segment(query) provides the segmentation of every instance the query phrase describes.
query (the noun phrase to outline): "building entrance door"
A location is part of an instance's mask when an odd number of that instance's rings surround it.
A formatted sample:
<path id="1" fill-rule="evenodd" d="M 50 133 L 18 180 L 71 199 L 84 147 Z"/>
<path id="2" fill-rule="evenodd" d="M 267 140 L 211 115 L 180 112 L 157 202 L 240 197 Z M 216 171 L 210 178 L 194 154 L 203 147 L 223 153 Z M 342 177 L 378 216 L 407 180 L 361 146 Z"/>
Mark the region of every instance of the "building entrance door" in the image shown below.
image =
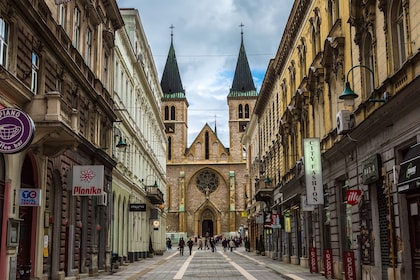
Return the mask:
<path id="1" fill-rule="evenodd" d="M 413 279 L 420 280 L 420 212 L 420 196 L 416 196 L 408 198 L 409 222 L 409 228 L 411 244 L 412 266 Z"/>
<path id="2" fill-rule="evenodd" d="M 211 220 L 203 220 L 202 225 L 202 236 L 207 236 L 212 237 L 214 234 L 213 229 L 214 231 L 213 225 L 213 221 Z"/>

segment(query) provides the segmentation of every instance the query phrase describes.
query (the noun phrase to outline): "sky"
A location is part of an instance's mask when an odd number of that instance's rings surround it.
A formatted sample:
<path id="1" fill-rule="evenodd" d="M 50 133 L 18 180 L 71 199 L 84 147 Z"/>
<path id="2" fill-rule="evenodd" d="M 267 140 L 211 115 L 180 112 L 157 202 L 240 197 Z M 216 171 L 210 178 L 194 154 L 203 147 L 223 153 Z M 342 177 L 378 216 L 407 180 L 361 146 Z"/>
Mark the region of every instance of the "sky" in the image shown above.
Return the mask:
<path id="1" fill-rule="evenodd" d="M 120 8 L 134 8 L 138 10 L 145 34 L 153 55 L 160 82 L 170 46 L 171 32 L 173 32 L 173 41 L 179 69 L 182 82 L 189 105 L 188 112 L 188 146 L 192 143 L 206 123 L 214 129 L 216 121 L 218 137 L 226 148 L 229 148 L 228 112 L 227 99 L 232 83 L 240 46 L 242 29 L 245 49 L 256 88 L 259 93 L 270 58 L 275 57 L 286 24 L 294 1 L 289 0 L 138 0 L 116 0 Z"/>

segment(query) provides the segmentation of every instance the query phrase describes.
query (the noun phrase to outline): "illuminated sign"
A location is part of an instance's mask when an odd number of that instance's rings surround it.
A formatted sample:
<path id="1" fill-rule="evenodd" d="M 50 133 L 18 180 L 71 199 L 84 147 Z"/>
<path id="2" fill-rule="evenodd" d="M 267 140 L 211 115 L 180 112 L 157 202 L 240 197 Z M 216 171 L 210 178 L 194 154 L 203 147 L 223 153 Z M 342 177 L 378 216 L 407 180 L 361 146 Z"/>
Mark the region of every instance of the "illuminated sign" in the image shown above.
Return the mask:
<path id="1" fill-rule="evenodd" d="M 304 154 L 305 164 L 304 162 L 305 169 L 306 189 L 307 203 L 310 205 L 324 204 L 324 199 L 322 177 L 321 155 L 320 148 L 320 142 L 319 138 L 304 138 Z"/>
<path id="2" fill-rule="evenodd" d="M 19 152 L 24 149 L 28 147 L 32 141 L 34 135 L 35 127 L 32 119 L 26 113 L 19 109 L 15 108 L 4 108 L 0 110 L 0 153 L 11 154 Z"/>

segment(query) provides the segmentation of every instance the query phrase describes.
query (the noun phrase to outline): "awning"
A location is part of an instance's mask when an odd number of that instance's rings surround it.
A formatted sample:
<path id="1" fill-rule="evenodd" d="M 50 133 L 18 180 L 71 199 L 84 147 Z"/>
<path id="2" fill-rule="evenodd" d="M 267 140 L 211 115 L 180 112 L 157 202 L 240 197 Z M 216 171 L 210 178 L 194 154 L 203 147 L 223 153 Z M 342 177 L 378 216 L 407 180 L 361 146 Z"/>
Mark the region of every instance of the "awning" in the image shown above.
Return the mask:
<path id="1" fill-rule="evenodd" d="M 420 143 L 417 143 L 409 148 L 408 152 L 404 158 L 403 162 L 401 162 L 400 167 L 398 183 L 397 188 L 398 186 L 398 192 L 402 192 L 414 189 L 420 188 Z"/>

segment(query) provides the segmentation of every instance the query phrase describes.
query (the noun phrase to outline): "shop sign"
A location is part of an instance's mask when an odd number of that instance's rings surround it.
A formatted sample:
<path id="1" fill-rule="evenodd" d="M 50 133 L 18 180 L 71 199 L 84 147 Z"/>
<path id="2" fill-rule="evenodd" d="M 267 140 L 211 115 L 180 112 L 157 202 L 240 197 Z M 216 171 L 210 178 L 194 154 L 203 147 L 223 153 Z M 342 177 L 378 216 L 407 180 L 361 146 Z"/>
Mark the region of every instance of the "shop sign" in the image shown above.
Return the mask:
<path id="1" fill-rule="evenodd" d="M 398 192 L 401 192 L 419 188 L 420 186 L 420 143 L 418 143 L 412 146 L 411 146 L 400 165 L 399 175 L 398 180 Z"/>
<path id="2" fill-rule="evenodd" d="M 306 192 L 308 204 L 313 205 L 320 205 L 324 204 L 324 198 L 322 176 L 321 154 L 320 147 L 320 142 L 319 138 L 305 138 L 304 141 L 305 176 L 306 182 Z"/>
<path id="3" fill-rule="evenodd" d="M 317 259 L 316 248 L 314 247 L 310 247 L 310 272 L 313 273 L 318 273 L 318 264 Z"/>
<path id="4" fill-rule="evenodd" d="M 367 185 L 375 182 L 379 180 L 380 176 L 380 156 L 379 154 L 375 154 L 363 162 L 362 167 L 363 165 L 363 175 L 362 173 L 363 184 Z"/>
<path id="5" fill-rule="evenodd" d="M 72 192 L 73 196 L 99 196 L 103 194 L 104 172 L 104 165 L 84 165 L 82 166 L 73 166 L 73 181 Z"/>
<path id="6" fill-rule="evenodd" d="M 349 251 L 344 253 L 344 260 L 345 278 L 347 280 L 356 280 L 355 262 L 354 257 L 354 253 L 353 251 Z"/>
<path id="7" fill-rule="evenodd" d="M 324 268 L 325 278 L 330 279 L 334 278 L 333 277 L 333 267 L 332 254 L 332 250 L 330 249 L 324 249 Z"/>
<path id="8" fill-rule="evenodd" d="M 134 212 L 145 212 L 146 210 L 146 204 L 144 203 L 133 203 L 129 205 L 129 211 Z"/>
<path id="9" fill-rule="evenodd" d="M 19 194 L 18 192 L 19 197 L 19 201 L 18 202 L 19 206 L 41 206 L 41 189 L 19 189 Z"/>
<path id="10" fill-rule="evenodd" d="M 271 227 L 274 228 L 281 228 L 280 218 L 280 214 L 271 214 Z"/>
<path id="11" fill-rule="evenodd" d="M 302 211 L 311 212 L 309 211 L 314 211 L 314 205 L 312 205 L 308 204 L 307 197 L 308 196 L 301 196 L 301 201 Z"/>
<path id="12" fill-rule="evenodd" d="M 362 193 L 362 191 L 360 190 L 346 190 L 346 203 L 350 205 L 357 205 L 359 203 Z"/>
<path id="13" fill-rule="evenodd" d="M 291 220 L 290 215 L 289 217 L 288 215 L 284 217 L 285 228 L 285 232 L 290 233 L 291 231 Z"/>
<path id="14" fill-rule="evenodd" d="M 35 131 L 35 127 L 32 119 L 26 113 L 19 109 L 15 108 L 4 108 L 0 110 L 0 153 L 9 154 L 17 153 L 24 149 L 28 147 L 32 141 Z"/>

